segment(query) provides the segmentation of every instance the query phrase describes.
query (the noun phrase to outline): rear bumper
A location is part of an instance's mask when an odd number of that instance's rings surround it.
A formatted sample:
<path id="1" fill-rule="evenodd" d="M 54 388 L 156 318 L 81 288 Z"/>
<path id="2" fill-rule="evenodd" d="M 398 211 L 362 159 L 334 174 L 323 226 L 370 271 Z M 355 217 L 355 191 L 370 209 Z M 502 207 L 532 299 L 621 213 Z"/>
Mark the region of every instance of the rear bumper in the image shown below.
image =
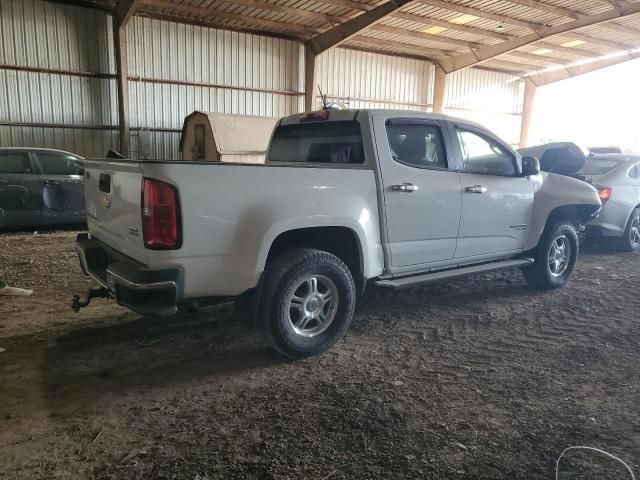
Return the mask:
<path id="1" fill-rule="evenodd" d="M 617 226 L 611 225 L 605 225 L 591 224 L 586 226 L 586 233 L 589 235 L 597 235 L 605 237 L 620 237 L 624 234 L 624 230 Z"/>
<path id="2" fill-rule="evenodd" d="M 103 243 L 86 233 L 82 233 L 77 236 L 76 247 L 79 257 L 82 270 L 114 295 L 117 303 L 143 315 L 170 315 L 177 312 L 177 304 L 182 294 L 183 278 L 182 270 L 178 268 L 150 269 L 120 254 Z"/>

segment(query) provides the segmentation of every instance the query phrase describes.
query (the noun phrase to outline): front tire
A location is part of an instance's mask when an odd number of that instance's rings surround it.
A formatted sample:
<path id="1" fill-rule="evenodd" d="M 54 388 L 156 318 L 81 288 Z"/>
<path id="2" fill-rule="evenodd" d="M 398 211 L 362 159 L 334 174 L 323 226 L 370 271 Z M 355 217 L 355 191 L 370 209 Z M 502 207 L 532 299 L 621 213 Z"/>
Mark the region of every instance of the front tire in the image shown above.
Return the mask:
<path id="1" fill-rule="evenodd" d="M 621 245 L 624 250 L 630 252 L 635 252 L 640 250 L 640 208 L 633 209 L 633 211 L 627 223 L 625 231 L 621 240 Z"/>
<path id="2" fill-rule="evenodd" d="M 563 287 L 568 281 L 574 269 L 578 257 L 579 247 L 578 235 L 573 225 L 568 222 L 560 222 L 546 228 L 534 255 L 535 265 L 521 269 L 526 281 L 533 287 L 542 290 L 549 290 Z"/>
<path id="3" fill-rule="evenodd" d="M 300 248 L 283 254 L 277 258 L 267 267 L 258 318 L 258 326 L 269 343 L 282 354 L 290 358 L 297 359 L 318 355 L 329 349 L 344 335 L 350 324 L 356 304 L 356 289 L 353 277 L 347 266 L 337 257 L 325 251 Z"/>

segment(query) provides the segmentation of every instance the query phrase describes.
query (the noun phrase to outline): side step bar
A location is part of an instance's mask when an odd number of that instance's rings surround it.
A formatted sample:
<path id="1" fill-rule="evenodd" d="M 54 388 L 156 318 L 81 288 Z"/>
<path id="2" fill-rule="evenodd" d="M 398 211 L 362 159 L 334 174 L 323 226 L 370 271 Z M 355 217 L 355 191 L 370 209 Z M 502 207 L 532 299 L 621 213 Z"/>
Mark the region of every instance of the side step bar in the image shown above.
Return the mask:
<path id="1" fill-rule="evenodd" d="M 516 259 L 506 260 L 452 269 L 405 277 L 397 278 L 382 279 L 373 283 L 380 287 L 399 289 L 406 288 L 428 283 L 437 282 L 467 275 L 526 266 L 532 265 L 535 261 L 531 258 Z"/>

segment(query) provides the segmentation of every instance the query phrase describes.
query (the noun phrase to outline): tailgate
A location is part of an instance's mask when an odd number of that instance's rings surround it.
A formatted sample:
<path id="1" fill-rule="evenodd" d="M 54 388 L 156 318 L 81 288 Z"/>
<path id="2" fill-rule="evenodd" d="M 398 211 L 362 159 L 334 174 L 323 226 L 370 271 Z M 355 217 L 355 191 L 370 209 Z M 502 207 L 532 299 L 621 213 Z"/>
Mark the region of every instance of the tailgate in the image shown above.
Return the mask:
<path id="1" fill-rule="evenodd" d="M 141 164 L 134 162 L 100 161 L 85 161 L 85 199 L 88 225 L 90 233 L 98 239 L 117 251 L 143 264 L 147 264 L 147 251 L 144 247 L 141 209 L 142 195 L 142 183 L 143 177 Z"/>

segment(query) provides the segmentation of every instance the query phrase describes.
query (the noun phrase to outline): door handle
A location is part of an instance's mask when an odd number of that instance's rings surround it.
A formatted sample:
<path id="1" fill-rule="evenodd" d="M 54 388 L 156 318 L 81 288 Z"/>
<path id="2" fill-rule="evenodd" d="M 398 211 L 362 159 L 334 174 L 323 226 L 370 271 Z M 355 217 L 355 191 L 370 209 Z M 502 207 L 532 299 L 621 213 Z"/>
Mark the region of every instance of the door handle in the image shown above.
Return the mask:
<path id="1" fill-rule="evenodd" d="M 473 186 L 469 186 L 465 188 L 465 191 L 469 193 L 480 194 L 487 192 L 487 188 L 483 186 L 479 185 L 475 185 Z"/>
<path id="2" fill-rule="evenodd" d="M 418 190 L 420 188 L 419 187 L 410 183 L 404 183 L 402 184 L 396 185 L 392 185 L 392 190 L 394 191 L 407 193 L 411 193 Z"/>
<path id="3" fill-rule="evenodd" d="M 59 182 L 52 180 L 46 180 L 42 183 L 46 185 L 50 185 L 54 186 L 59 185 Z"/>

